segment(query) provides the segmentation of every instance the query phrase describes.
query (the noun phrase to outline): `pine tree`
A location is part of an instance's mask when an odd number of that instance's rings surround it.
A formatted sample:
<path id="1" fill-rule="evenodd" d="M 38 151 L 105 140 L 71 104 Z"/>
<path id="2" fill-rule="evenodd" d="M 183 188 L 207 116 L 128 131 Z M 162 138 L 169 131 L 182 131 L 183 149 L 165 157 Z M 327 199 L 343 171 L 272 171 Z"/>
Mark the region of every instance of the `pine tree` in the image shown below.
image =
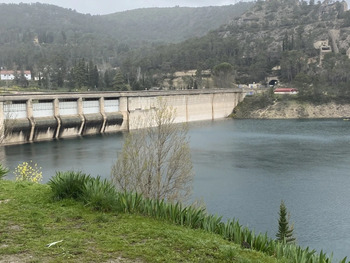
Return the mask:
<path id="1" fill-rule="evenodd" d="M 76 87 L 80 88 L 86 85 L 87 84 L 87 80 L 86 67 L 84 58 L 77 62 L 73 68 L 73 71 L 74 83 Z"/>
<path id="2" fill-rule="evenodd" d="M 96 89 L 99 88 L 99 74 L 97 66 L 95 65 L 93 69 L 92 70 L 91 77 L 91 81 L 92 87 Z"/>
<path id="3" fill-rule="evenodd" d="M 106 70 L 103 75 L 103 82 L 104 90 L 112 90 L 113 88 L 113 79 L 116 73 L 116 71 L 114 70 Z"/>
<path id="4" fill-rule="evenodd" d="M 283 200 L 282 200 L 280 205 L 279 218 L 279 222 L 278 220 L 279 226 L 278 231 L 276 235 L 278 241 L 289 243 L 295 241 L 295 239 L 293 236 L 293 226 L 289 226 L 289 214 L 287 213 L 287 209 Z"/>
<path id="5" fill-rule="evenodd" d="M 125 83 L 124 77 L 121 71 L 117 71 L 117 72 L 114 78 L 113 79 L 113 89 L 119 91 L 124 91 L 129 90 L 127 85 Z"/>

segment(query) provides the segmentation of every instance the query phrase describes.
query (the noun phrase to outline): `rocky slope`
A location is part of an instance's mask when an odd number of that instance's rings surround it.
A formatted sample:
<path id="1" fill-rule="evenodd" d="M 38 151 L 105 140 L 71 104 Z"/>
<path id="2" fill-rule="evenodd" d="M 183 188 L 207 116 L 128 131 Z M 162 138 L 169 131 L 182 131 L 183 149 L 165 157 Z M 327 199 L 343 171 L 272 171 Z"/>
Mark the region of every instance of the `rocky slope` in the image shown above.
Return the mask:
<path id="1" fill-rule="evenodd" d="M 311 57 L 320 55 L 313 49 L 320 49 L 320 46 L 314 46 L 317 41 L 327 40 L 327 47 L 329 44 L 329 51 L 336 53 L 345 53 L 349 49 L 350 39 L 349 33 L 350 27 L 350 20 L 347 3 L 344 1 L 335 1 L 325 0 L 316 4 L 310 0 L 309 4 L 305 1 L 291 0 L 272 0 L 268 1 L 257 1 L 255 6 L 241 16 L 231 21 L 231 23 L 222 28 L 219 34 L 223 37 L 234 36 L 240 41 L 248 41 L 245 57 L 253 57 L 259 54 L 260 50 L 259 47 L 263 46 L 271 54 L 278 53 L 282 50 L 309 50 L 309 56 Z"/>
<path id="2" fill-rule="evenodd" d="M 333 102 L 331 103 L 316 105 L 308 103 L 302 103 L 295 101 L 279 101 L 271 105 L 261 109 L 251 111 L 249 114 L 245 114 L 246 118 L 274 119 L 286 119 L 309 118 L 350 118 L 350 104 L 337 104 Z"/>

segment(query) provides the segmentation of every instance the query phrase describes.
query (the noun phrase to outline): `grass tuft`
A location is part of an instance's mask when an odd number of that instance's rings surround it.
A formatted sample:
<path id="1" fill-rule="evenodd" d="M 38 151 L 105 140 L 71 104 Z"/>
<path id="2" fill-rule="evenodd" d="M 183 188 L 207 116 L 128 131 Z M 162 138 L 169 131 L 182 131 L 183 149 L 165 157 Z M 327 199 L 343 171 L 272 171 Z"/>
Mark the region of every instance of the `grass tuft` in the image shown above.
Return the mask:
<path id="1" fill-rule="evenodd" d="M 82 194 L 82 198 L 85 203 L 89 206 L 96 210 L 107 212 L 112 211 L 117 209 L 118 201 L 118 197 L 116 189 L 110 182 L 105 179 L 103 180 L 99 177 L 93 179 L 85 181 L 84 190 Z"/>
<path id="2" fill-rule="evenodd" d="M 71 198 L 77 200 L 81 199 L 83 194 L 85 191 L 85 186 L 88 182 L 92 180 L 92 177 L 81 172 L 69 171 L 67 172 L 56 172 L 56 175 L 51 178 L 48 184 L 51 187 L 54 199 L 59 200 L 67 198 Z"/>

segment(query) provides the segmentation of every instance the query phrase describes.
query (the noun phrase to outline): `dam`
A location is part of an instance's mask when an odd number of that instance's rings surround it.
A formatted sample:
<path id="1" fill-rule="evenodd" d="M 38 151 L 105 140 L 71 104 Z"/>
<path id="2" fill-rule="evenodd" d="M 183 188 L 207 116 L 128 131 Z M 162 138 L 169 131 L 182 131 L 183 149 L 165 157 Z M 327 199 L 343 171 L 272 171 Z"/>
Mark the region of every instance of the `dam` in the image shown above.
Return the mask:
<path id="1" fill-rule="evenodd" d="M 176 112 L 175 123 L 218 119 L 227 117 L 244 97 L 245 93 L 240 89 L 232 89 L 218 90 L 211 90 L 152 91 L 112 92 L 59 93 L 28 93 L 0 95 L 0 141 L 2 145 L 29 143 L 46 140 L 122 131 L 137 129 L 140 118 L 145 119 L 157 108 L 158 98 L 162 98 L 168 106 L 174 108 Z"/>

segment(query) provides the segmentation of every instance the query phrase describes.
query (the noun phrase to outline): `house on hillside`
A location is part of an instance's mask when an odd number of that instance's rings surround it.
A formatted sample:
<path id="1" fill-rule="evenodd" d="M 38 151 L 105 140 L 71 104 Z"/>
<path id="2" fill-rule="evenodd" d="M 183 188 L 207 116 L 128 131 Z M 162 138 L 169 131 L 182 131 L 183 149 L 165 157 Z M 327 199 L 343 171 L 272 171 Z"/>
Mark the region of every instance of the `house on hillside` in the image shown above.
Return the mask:
<path id="1" fill-rule="evenodd" d="M 0 73 L 0 80 L 14 80 L 16 76 L 21 76 L 22 72 L 20 71 L 14 72 L 16 71 L 10 70 L 1 70 Z M 24 78 L 25 77 L 27 80 L 31 80 L 31 72 L 29 71 L 23 71 Z"/>
<path id="2" fill-rule="evenodd" d="M 298 94 L 298 90 L 294 88 L 277 88 L 274 90 L 274 94 Z"/>

